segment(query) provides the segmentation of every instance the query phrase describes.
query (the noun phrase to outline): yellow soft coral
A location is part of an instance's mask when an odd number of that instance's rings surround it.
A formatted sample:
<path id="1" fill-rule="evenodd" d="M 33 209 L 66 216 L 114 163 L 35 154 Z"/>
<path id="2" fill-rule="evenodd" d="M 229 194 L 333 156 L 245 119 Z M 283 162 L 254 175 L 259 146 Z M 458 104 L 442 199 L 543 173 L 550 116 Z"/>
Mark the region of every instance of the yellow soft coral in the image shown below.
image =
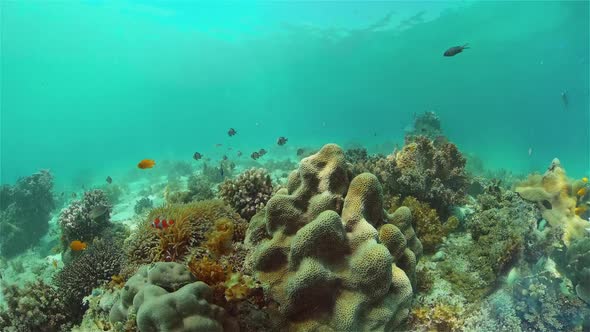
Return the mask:
<path id="1" fill-rule="evenodd" d="M 219 256 L 227 254 L 231 251 L 232 247 L 232 240 L 234 233 L 234 226 L 231 220 L 227 218 L 222 218 L 217 220 L 211 231 L 207 235 L 207 241 L 205 245 L 214 256 Z"/>
<path id="2" fill-rule="evenodd" d="M 572 240 L 582 237 L 584 235 L 587 222 L 581 218 L 576 212 L 579 204 L 579 200 L 574 190 L 579 190 L 579 183 L 570 181 L 567 176 L 558 159 L 554 159 L 551 165 L 543 176 L 536 174 L 530 175 L 528 179 L 516 185 L 515 190 L 520 196 L 526 200 L 539 203 L 538 205 L 542 212 L 543 216 L 549 223 L 553 227 L 562 227 L 564 231 L 563 238 L 564 242 L 568 247 Z"/>

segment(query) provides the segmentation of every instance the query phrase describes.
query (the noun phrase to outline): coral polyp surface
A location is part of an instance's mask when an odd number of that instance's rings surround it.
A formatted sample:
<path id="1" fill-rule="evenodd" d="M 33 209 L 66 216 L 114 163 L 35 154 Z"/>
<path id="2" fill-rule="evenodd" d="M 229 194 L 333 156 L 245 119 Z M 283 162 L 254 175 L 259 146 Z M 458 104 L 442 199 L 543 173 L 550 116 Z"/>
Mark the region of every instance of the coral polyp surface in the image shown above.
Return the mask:
<path id="1" fill-rule="evenodd" d="M 264 207 L 266 203 L 270 198 L 273 192 L 273 188 L 270 176 L 265 169 L 257 169 L 253 168 L 247 170 L 242 173 L 235 179 L 228 179 L 219 186 L 219 193 L 220 197 L 237 211 L 244 219 L 248 220 Z"/>
<path id="2" fill-rule="evenodd" d="M 84 197 L 80 200 L 75 200 L 66 208 L 62 210 L 59 218 L 59 222 L 62 232 L 62 244 L 64 248 L 68 248 L 71 241 L 79 241 L 88 242 L 98 235 L 110 225 L 110 219 L 111 207 L 105 193 L 100 190 L 93 190 L 84 193 Z"/>
<path id="3" fill-rule="evenodd" d="M 110 314 L 110 323 L 122 325 L 128 320 L 135 320 L 138 330 L 144 332 L 178 332 L 201 331 L 237 331 L 237 324 L 226 313 L 224 309 L 212 303 L 212 290 L 204 283 L 196 280 L 186 267 L 180 264 L 172 262 L 162 262 L 149 266 L 142 266 L 137 273 L 128 280 L 123 288 L 120 297 L 112 308 Z"/>
<path id="4" fill-rule="evenodd" d="M 394 330 L 407 318 L 413 293 L 412 286 L 417 258 L 421 252 L 421 246 L 411 227 L 411 214 L 407 208 L 401 209 L 390 215 L 384 211 L 381 185 L 374 175 L 365 173 L 351 179 L 343 151 L 336 145 L 328 144 L 317 153 L 302 160 L 299 169 L 291 174 L 287 188 L 280 191 L 268 201 L 264 218 L 252 223 L 248 230 L 247 238 L 252 239 L 256 247 L 248 259 L 251 263 L 256 277 L 262 283 L 270 297 L 277 302 L 284 319 L 283 326 L 294 330 L 307 331 L 320 329 L 337 331 Z"/>

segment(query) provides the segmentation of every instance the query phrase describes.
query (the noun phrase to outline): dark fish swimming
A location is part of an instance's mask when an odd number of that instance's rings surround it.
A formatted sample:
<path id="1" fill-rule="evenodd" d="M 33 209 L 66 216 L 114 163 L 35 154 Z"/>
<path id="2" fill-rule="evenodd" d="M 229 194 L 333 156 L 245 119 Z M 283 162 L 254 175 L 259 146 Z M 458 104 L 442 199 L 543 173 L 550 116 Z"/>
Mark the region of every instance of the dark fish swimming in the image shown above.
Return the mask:
<path id="1" fill-rule="evenodd" d="M 260 156 L 260 157 L 264 156 L 267 152 L 265 149 L 260 149 L 258 152 Z"/>
<path id="2" fill-rule="evenodd" d="M 286 137 L 285 137 L 282 136 L 278 138 L 277 143 L 280 146 L 282 146 L 286 144 L 288 140 Z"/>
<path id="3" fill-rule="evenodd" d="M 240 157 L 242 156 L 242 152 L 241 151 L 237 151 L 237 156 Z"/>
<path id="4" fill-rule="evenodd" d="M 237 132 L 234 128 L 230 128 L 228 131 L 228 134 L 230 137 L 236 135 L 237 133 Z"/>
<path id="5" fill-rule="evenodd" d="M 259 153 L 260 152 L 254 152 L 250 155 L 252 159 L 256 160 L 261 157 Z"/>
<path id="6" fill-rule="evenodd" d="M 193 159 L 198 160 L 199 160 L 204 156 L 201 153 L 197 152 L 195 152 L 193 156 Z"/>
<path id="7" fill-rule="evenodd" d="M 110 184 L 112 183 L 112 178 L 109 176 L 107 176 L 106 181 L 109 185 Z"/>
<path id="8" fill-rule="evenodd" d="M 569 102 L 568 98 L 567 91 L 563 91 L 561 94 L 562 103 L 563 103 L 565 109 L 567 110 L 568 108 Z"/>
<path id="9" fill-rule="evenodd" d="M 447 57 L 448 57 L 454 56 L 460 53 L 465 49 L 469 49 L 468 44 L 464 44 L 463 46 L 455 46 L 450 48 L 444 52 L 444 56 Z"/>
<path id="10" fill-rule="evenodd" d="M 302 148 L 298 148 L 296 152 L 297 156 L 302 156 L 304 154 L 305 150 Z"/>
<path id="11" fill-rule="evenodd" d="M 541 204 L 547 209 L 552 209 L 552 205 L 548 200 L 544 200 L 540 202 L 542 203 Z"/>
<path id="12" fill-rule="evenodd" d="M 223 155 L 222 159 L 225 161 L 228 160 L 228 159 L 227 155 Z"/>

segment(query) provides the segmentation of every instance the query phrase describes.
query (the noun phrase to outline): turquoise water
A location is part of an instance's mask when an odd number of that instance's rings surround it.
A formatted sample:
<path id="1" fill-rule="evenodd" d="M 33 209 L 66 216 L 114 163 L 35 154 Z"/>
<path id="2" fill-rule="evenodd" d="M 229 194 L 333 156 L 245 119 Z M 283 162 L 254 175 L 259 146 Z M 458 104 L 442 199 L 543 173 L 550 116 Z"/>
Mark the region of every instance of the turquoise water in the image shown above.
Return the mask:
<path id="1" fill-rule="evenodd" d="M 370 3 L 348 2 L 231 3 L 213 4 L 95 1 L 80 3 L 2 3 L 2 26 L 1 183 L 10 183 L 43 167 L 53 170 L 57 182 L 67 185 L 71 178 L 83 174 L 103 179 L 105 175 L 131 170 L 141 158 L 190 160 L 194 151 L 219 155 L 213 144 L 222 143 L 246 151 L 272 147 L 278 135 L 289 137 L 289 155 L 299 146 L 319 146 L 329 141 L 341 144 L 360 143 L 375 151 L 377 146 L 387 153 L 395 143 L 403 143 L 404 128 L 412 123 L 414 114 L 434 109 L 441 118 L 445 133 L 464 151 L 479 156 L 488 168 L 504 168 L 523 173 L 544 170 L 552 158 L 558 157 L 574 177 L 589 174 L 589 61 L 588 2 L 388 2 Z M 472 48 L 450 59 L 441 55 L 448 47 L 468 43 Z M 569 105 L 565 111 L 559 94 L 567 90 Z M 231 139 L 225 134 L 229 127 L 237 128 L 239 135 Z"/>
<path id="2" fill-rule="evenodd" d="M 4 332 L 193 331 L 202 326 L 228 331 L 374 331 L 590 331 L 590 91 L 590 1 L 249 1 L 227 2 L 167 1 L 0 1 L 0 330 Z M 439 117 L 443 131 L 418 129 L 432 111 Z M 450 58 L 442 54 L 451 47 L 466 44 L 470 47 Z M 139 169 L 144 159 L 155 159 L 155 168 Z M 262 148 L 269 152 L 258 160 L 250 155 Z"/>

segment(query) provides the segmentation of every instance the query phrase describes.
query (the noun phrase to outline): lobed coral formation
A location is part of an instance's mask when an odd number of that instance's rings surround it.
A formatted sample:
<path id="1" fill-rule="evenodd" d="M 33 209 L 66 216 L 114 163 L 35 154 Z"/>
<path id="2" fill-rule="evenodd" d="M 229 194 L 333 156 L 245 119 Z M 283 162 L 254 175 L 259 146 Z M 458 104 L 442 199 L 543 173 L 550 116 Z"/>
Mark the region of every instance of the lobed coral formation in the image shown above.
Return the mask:
<path id="1" fill-rule="evenodd" d="M 262 282 L 269 296 L 279 304 L 285 327 L 295 330 L 327 330 L 350 331 L 373 330 L 394 330 L 407 318 L 413 293 L 412 282 L 417 259 L 421 252 L 421 246 L 411 228 L 411 214 L 407 208 L 403 208 L 390 215 L 384 211 L 381 185 L 375 176 L 367 173 L 359 175 L 351 181 L 344 154 L 337 145 L 330 144 L 325 146 L 316 154 L 302 160 L 299 169 L 291 174 L 287 188 L 281 190 L 268 201 L 264 218 L 250 224 L 247 237 L 256 246 L 249 258 L 256 278 Z"/>
<path id="2" fill-rule="evenodd" d="M 84 197 L 80 200 L 75 200 L 66 208 L 61 211 L 59 218 L 59 222 L 62 233 L 62 245 L 64 249 L 68 248 L 71 242 L 77 240 L 85 242 L 89 242 L 110 226 L 110 220 L 111 206 L 104 192 L 100 190 L 92 190 L 84 193 Z"/>
<path id="3" fill-rule="evenodd" d="M 236 210 L 244 219 L 248 220 L 264 207 L 266 203 L 270 198 L 273 192 L 272 182 L 269 173 L 264 169 L 257 169 L 253 168 L 247 170 L 242 173 L 235 179 L 228 179 L 219 186 L 219 195 L 222 199 Z"/>
<path id="4" fill-rule="evenodd" d="M 130 319 L 135 319 L 138 329 L 143 332 L 223 331 L 237 331 L 237 324 L 225 311 L 224 309 L 212 303 L 212 290 L 204 283 L 196 280 L 186 267 L 180 264 L 172 262 L 160 262 L 150 266 L 143 266 L 126 283 L 121 293 L 120 297 L 112 308 L 110 314 L 110 322 L 121 325 Z"/>
<path id="5" fill-rule="evenodd" d="M 48 284 L 41 280 L 25 284 L 24 287 L 19 287 L 15 284 L 10 285 L 2 283 L 2 291 L 7 306 L 7 310 L 0 310 L 0 330 L 7 332 L 26 332 L 30 331 L 47 332 L 52 332 L 65 331 L 69 328 L 67 306 L 66 302 L 56 289 Z"/>
<path id="6" fill-rule="evenodd" d="M 48 222 L 50 218 L 50 212 L 54 209 L 55 205 L 54 199 L 51 191 L 53 186 L 53 177 L 46 169 L 27 177 L 19 179 L 14 186 L 4 185 L 0 187 L 0 234 L 2 234 L 0 241 L 0 254 L 10 257 L 22 252 L 32 245 L 37 243 L 42 236 L 48 231 L 49 227 Z"/>
<path id="7" fill-rule="evenodd" d="M 54 277 L 54 282 L 57 286 L 60 293 L 63 297 L 67 306 L 72 319 L 80 319 L 86 308 L 82 303 L 83 298 L 91 293 L 92 289 L 106 283 L 110 282 L 112 278 L 120 273 L 123 262 L 122 248 L 117 242 L 108 240 L 96 240 L 78 257 L 71 262 L 65 265 Z"/>
<path id="8" fill-rule="evenodd" d="M 171 204 L 178 203 L 188 203 L 194 201 L 199 201 L 206 200 L 214 198 L 215 195 L 212 189 L 211 190 L 212 185 L 205 176 L 201 175 L 194 174 L 189 177 L 187 185 L 188 190 L 184 191 L 170 191 L 170 186 L 167 187 L 168 189 L 165 194 L 165 198 L 167 202 Z"/>
<path id="9" fill-rule="evenodd" d="M 586 233 L 587 222 L 579 216 L 578 204 L 580 200 L 576 195 L 580 188 L 580 182 L 572 182 L 567 178 L 565 170 L 558 159 L 554 159 L 548 169 L 543 175 L 537 174 L 530 175 L 527 180 L 516 185 L 515 190 L 525 200 L 537 203 L 538 207 L 541 211 L 545 220 L 553 227 L 563 228 L 563 239 L 565 244 L 569 245 L 572 240 L 583 237 Z"/>

